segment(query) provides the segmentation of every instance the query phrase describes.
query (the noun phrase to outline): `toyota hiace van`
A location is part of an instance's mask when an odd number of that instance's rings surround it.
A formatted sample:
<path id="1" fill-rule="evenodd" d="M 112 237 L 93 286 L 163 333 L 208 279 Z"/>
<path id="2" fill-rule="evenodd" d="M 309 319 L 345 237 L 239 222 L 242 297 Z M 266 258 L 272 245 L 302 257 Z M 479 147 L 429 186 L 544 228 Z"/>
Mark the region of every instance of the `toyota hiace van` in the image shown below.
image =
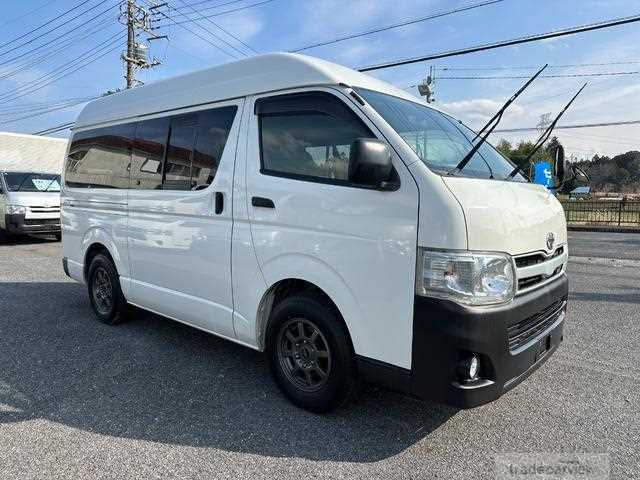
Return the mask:
<path id="1" fill-rule="evenodd" d="M 85 284 L 97 319 L 112 325 L 124 320 L 132 304 L 267 354 L 277 384 L 295 404 L 314 411 L 328 411 L 349 399 L 359 378 L 423 398 L 468 409 L 492 401 L 517 385 L 548 359 L 562 342 L 567 302 L 567 236 L 564 212 L 553 194 L 513 172 L 514 165 L 485 142 L 462 169 L 455 167 L 478 139 L 464 124 L 403 91 L 377 79 L 325 61 L 294 54 L 267 54 L 177 77 L 94 100 L 83 109 L 76 121 L 63 176 L 63 266 L 70 277 Z"/>

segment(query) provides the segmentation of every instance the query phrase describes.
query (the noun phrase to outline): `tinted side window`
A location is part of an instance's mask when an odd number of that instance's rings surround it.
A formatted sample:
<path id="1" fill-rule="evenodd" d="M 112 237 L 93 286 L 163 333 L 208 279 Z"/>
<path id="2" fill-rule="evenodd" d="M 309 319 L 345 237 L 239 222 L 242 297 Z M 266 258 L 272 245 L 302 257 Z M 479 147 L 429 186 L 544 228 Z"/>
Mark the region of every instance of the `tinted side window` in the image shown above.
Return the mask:
<path id="1" fill-rule="evenodd" d="M 227 141 L 237 110 L 237 106 L 230 106 L 198 112 L 198 130 L 192 165 L 191 178 L 192 188 L 202 188 L 212 183 L 214 178 Z"/>
<path id="2" fill-rule="evenodd" d="M 197 128 L 194 115 L 189 118 L 177 118 L 171 121 L 171 125 L 164 172 L 164 176 L 163 189 L 170 190 L 191 190 L 191 170 L 194 146 L 196 138 Z"/>
<path id="3" fill-rule="evenodd" d="M 279 173 L 336 180 L 340 182 L 348 181 L 350 146 L 356 138 L 375 137 L 362 121 L 337 98 L 330 94 L 314 93 L 271 97 L 264 99 L 264 103 L 256 107 L 260 120 L 262 168 L 267 173 Z"/>
<path id="4" fill-rule="evenodd" d="M 136 132 L 131 165 L 131 188 L 138 189 L 162 189 L 163 164 L 166 144 L 169 132 L 169 118 L 160 118 L 138 122 Z"/>
<path id="5" fill-rule="evenodd" d="M 69 187 L 92 188 L 129 188 L 129 174 L 130 156 L 134 126 L 130 124 L 125 124 L 79 132 L 73 135 L 66 165 L 65 182 Z"/>

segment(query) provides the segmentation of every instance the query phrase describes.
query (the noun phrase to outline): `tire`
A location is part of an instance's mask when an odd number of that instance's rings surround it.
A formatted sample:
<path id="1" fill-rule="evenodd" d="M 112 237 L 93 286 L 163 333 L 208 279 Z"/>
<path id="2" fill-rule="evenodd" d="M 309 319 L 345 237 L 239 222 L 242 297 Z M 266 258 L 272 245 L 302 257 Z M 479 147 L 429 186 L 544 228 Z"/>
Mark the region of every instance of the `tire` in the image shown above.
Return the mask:
<path id="1" fill-rule="evenodd" d="M 103 254 L 97 254 L 93 259 L 90 265 L 87 278 L 88 291 L 91 304 L 95 315 L 100 322 L 110 325 L 114 325 L 123 322 L 126 318 L 127 310 L 127 303 L 120 286 L 118 273 L 111 259 Z"/>
<path id="2" fill-rule="evenodd" d="M 62 234 L 60 233 L 55 233 L 57 234 L 54 234 L 55 239 L 58 243 L 59 242 L 62 240 Z"/>
<path id="3" fill-rule="evenodd" d="M 277 384 L 292 403 L 304 409 L 317 413 L 329 412 L 339 407 L 351 399 L 356 390 L 356 370 L 353 350 L 350 339 L 339 312 L 320 295 L 302 294 L 285 299 L 275 307 L 270 317 L 267 333 L 267 352 L 272 372 Z"/>

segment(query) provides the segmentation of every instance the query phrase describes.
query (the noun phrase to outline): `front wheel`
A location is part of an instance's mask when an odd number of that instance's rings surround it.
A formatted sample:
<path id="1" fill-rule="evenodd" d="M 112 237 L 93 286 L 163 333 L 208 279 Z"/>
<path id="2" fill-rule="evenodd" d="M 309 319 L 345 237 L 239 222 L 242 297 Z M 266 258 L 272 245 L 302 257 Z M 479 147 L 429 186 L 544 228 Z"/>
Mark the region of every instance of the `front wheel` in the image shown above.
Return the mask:
<path id="1" fill-rule="evenodd" d="M 277 383 L 289 399 L 296 405 L 308 410 L 319 413 L 330 411 L 345 403 L 354 393 L 356 388 L 354 354 L 348 334 L 339 314 L 333 306 L 321 296 L 307 294 L 286 298 L 273 309 L 267 334 L 267 352 L 273 374 Z"/>

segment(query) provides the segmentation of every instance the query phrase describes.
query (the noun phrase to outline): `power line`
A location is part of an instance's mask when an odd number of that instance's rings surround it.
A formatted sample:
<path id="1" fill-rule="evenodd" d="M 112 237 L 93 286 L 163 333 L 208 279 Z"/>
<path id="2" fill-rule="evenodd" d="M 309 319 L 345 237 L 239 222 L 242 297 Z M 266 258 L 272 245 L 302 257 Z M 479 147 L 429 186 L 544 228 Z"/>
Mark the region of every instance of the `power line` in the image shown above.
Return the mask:
<path id="1" fill-rule="evenodd" d="M 359 71 L 364 72 L 390 68 L 398 66 L 422 62 L 442 58 L 457 56 L 509 46 L 537 41 L 607 28 L 627 24 L 634 23 L 640 21 L 640 15 L 636 15 L 563 29 L 506 40 L 469 47 L 461 49 L 440 52 L 418 57 L 408 58 L 360 68 Z"/>
<path id="2" fill-rule="evenodd" d="M 13 61 L 21 58 L 40 49 L 48 47 L 53 43 L 69 34 L 77 31 L 77 25 L 52 39 L 47 40 L 38 46 L 2 62 L 0 65 L 4 65 Z M 4 52 L 0 53 L 0 58 L 23 47 L 29 44 L 34 40 L 52 32 L 50 31 L 42 35 L 22 44 L 12 48 Z M 96 15 L 83 22 L 86 24 L 95 20 L 96 20 L 110 10 L 118 6 L 119 2 L 116 2 L 115 4 Z"/>
<path id="3" fill-rule="evenodd" d="M 33 29 L 17 37 L 10 41 L 0 45 L 0 48 L 10 45 L 23 38 L 43 28 L 61 18 L 65 16 L 69 13 L 85 5 L 91 1 L 89 0 L 84 0 L 77 4 L 70 9 L 67 10 L 61 14 L 53 18 Z M 95 6 L 91 8 L 95 8 L 99 5 L 95 5 Z"/>
<path id="4" fill-rule="evenodd" d="M 252 52 L 257 54 L 258 52 L 249 45 L 233 34 L 225 29 L 208 17 L 204 18 L 215 27 L 223 32 L 227 35 L 235 40 L 246 48 Z M 219 37 L 212 33 L 213 36 L 219 39 L 226 44 L 243 55 L 247 56 L 245 53 L 239 50 L 225 40 Z M 191 6 L 193 5 L 188 4 L 183 0 L 178 0 L 183 4 L 190 9 L 193 13 L 200 14 L 202 13 Z M 177 11 L 175 7 L 173 9 Z"/>
<path id="5" fill-rule="evenodd" d="M 422 22 L 433 19 L 442 17 L 469 10 L 502 2 L 503 0 L 490 0 L 446 11 L 442 11 L 419 18 L 405 21 L 385 26 L 354 34 L 348 35 L 298 48 L 290 51 L 294 53 L 322 46 L 338 43 L 343 41 L 361 37 L 397 28 Z"/>
<path id="6" fill-rule="evenodd" d="M 568 129 L 591 128 L 611 126 L 615 126 L 630 125 L 640 124 L 640 120 L 630 120 L 628 121 L 593 123 L 579 124 L 556 126 L 555 130 Z M 517 132 L 534 131 L 538 130 L 538 127 L 525 127 L 523 128 L 501 129 L 494 130 L 493 134 L 494 133 L 508 133 Z"/>
<path id="7" fill-rule="evenodd" d="M 471 70 L 475 71 L 480 70 L 534 70 L 540 67 L 530 66 L 466 66 L 460 67 L 440 66 L 436 66 L 437 69 L 443 71 L 462 71 Z M 624 65 L 640 64 L 640 61 L 618 61 L 616 62 L 588 63 L 578 64 L 550 65 L 549 64 L 548 69 L 556 69 L 575 68 L 599 66 Z"/>
<path id="8" fill-rule="evenodd" d="M 63 51 L 68 52 L 68 47 L 75 45 L 79 42 L 95 34 L 113 26 L 108 24 L 104 24 L 98 28 L 84 30 L 80 35 L 72 37 L 65 42 L 61 44 L 55 49 L 44 53 L 38 56 L 34 56 L 30 59 L 27 58 L 27 62 L 16 66 L 17 68 L 6 72 L 0 75 L 0 79 L 4 79 L 9 78 L 38 64 L 43 60 L 47 61 L 56 56 L 59 52 Z"/>
<path id="9" fill-rule="evenodd" d="M 59 0 L 50 0 L 40 6 L 26 12 L 25 13 L 11 19 L 0 24 L 0 27 L 16 22 L 16 21 L 29 16 L 34 13 L 46 7 Z"/>
<path id="10" fill-rule="evenodd" d="M 34 41 L 47 35 L 69 23 L 85 15 L 89 12 L 93 10 L 102 5 L 102 3 L 98 3 L 92 7 L 65 21 L 65 23 L 62 23 L 34 37 L 27 41 L 23 42 L 20 46 L 11 48 L 5 52 L 1 53 L 0 56 L 4 55 L 10 51 L 14 51 L 16 48 L 20 48 L 33 42 Z M 11 41 L 0 46 L 0 48 L 7 46 L 29 34 L 24 34 Z M 45 24 L 28 33 L 31 33 L 47 24 Z M 87 3 L 88 0 L 86 0 L 81 4 Z"/>
<path id="11" fill-rule="evenodd" d="M 10 94 L 17 93 L 13 98 L 0 98 L 1 101 L 13 101 L 36 92 L 63 78 L 75 73 L 115 50 L 121 47 L 121 42 L 124 38 L 123 34 L 109 44 L 99 48 L 95 47 L 85 52 L 75 59 L 62 65 L 45 75 L 26 85 L 17 88 L 4 94 L 5 97 Z M 89 54 L 97 54 L 101 54 L 93 58 L 81 58 Z M 90 60 L 83 64 L 73 65 L 79 61 L 84 61 Z M 109 48 L 105 52 L 104 48 Z"/>
<path id="12" fill-rule="evenodd" d="M 51 127 L 47 129 L 32 133 L 34 134 L 32 135 L 44 135 L 66 130 L 72 127 L 75 123 L 76 122 L 69 122 L 62 124 Z"/>
<path id="13" fill-rule="evenodd" d="M 197 21 L 194 21 L 194 25 L 199 27 L 210 35 L 214 38 L 220 41 L 229 47 L 234 51 L 238 53 L 243 56 L 247 56 L 247 54 L 234 46 L 224 39 L 217 35 Z M 179 14 L 186 18 L 190 18 L 187 15 L 177 10 L 169 3 L 169 8 L 175 11 Z M 183 0 L 177 0 L 185 5 L 189 5 Z M 216 27 L 218 26 L 209 19 L 207 17 L 206 20 L 212 23 Z M 199 11 L 192 9 L 197 15 Z M 234 55 L 233 58 L 239 58 Z"/>
<path id="14" fill-rule="evenodd" d="M 81 102 L 77 102 L 64 105 L 63 106 L 53 107 L 49 109 L 37 112 L 38 113 L 33 113 L 9 120 L 0 121 L 0 125 L 4 125 L 14 123 L 23 120 L 43 115 L 57 111 L 64 110 L 87 102 L 83 101 Z M 98 96 L 91 98 L 93 99 L 98 98 Z"/>
<path id="15" fill-rule="evenodd" d="M 71 60 L 57 67 L 53 70 L 24 85 L 19 86 L 0 95 L 0 100 L 4 99 L 11 94 L 23 91 L 37 84 L 51 76 L 56 74 L 80 60 L 85 56 L 94 52 L 94 50 L 99 49 L 109 42 L 113 42 L 115 37 L 122 37 L 122 32 L 117 32 L 100 43 Z M 117 42 L 120 39 L 116 39 Z"/>
<path id="16" fill-rule="evenodd" d="M 70 104 L 87 102 L 95 97 L 74 97 L 76 98 L 63 99 L 51 102 L 44 102 L 28 104 L 19 104 L 7 106 L 0 109 L 0 113 L 8 116 L 29 113 L 33 113 L 55 107 Z"/>
<path id="17" fill-rule="evenodd" d="M 221 47 L 205 37 L 194 31 L 185 25 L 181 22 L 177 22 L 163 12 L 160 11 L 159 14 L 163 16 L 167 19 L 173 24 L 178 26 L 189 32 L 193 35 L 199 38 L 220 51 L 232 58 L 236 59 L 238 58 L 234 54 L 230 53 Z M 168 24 L 161 27 L 154 27 L 154 29 L 166 27 Z"/>
<path id="18" fill-rule="evenodd" d="M 207 11 L 208 10 L 241 2 L 245 1 L 247 0 L 230 0 L 210 7 L 206 7 Z M 202 1 L 191 3 L 193 4 L 189 4 L 194 7 L 202 4 L 209 3 L 213 1 L 219 1 L 217 0 L 200 0 Z M 182 9 L 185 7 L 178 7 L 178 9 Z"/>
<path id="19" fill-rule="evenodd" d="M 277 0 L 264 0 L 259 2 L 253 3 L 248 5 L 226 10 L 209 15 L 205 16 L 195 17 L 191 18 L 190 16 L 188 20 L 177 22 L 172 22 L 177 25 L 180 25 L 207 18 L 211 18 L 224 15 L 251 8 L 263 5 L 273 2 Z M 200 10 L 200 14 L 204 11 L 216 7 L 211 7 L 209 8 Z M 155 27 L 158 28 L 162 28 L 167 26 L 168 24 Z"/>
<path id="20" fill-rule="evenodd" d="M 543 75 L 539 78 L 565 78 L 588 77 L 620 76 L 627 75 L 635 75 L 640 74 L 640 71 L 623 71 L 621 72 L 610 72 L 575 74 L 565 74 Z M 439 76 L 437 80 L 478 80 L 523 79 L 530 78 L 527 76 Z"/>

